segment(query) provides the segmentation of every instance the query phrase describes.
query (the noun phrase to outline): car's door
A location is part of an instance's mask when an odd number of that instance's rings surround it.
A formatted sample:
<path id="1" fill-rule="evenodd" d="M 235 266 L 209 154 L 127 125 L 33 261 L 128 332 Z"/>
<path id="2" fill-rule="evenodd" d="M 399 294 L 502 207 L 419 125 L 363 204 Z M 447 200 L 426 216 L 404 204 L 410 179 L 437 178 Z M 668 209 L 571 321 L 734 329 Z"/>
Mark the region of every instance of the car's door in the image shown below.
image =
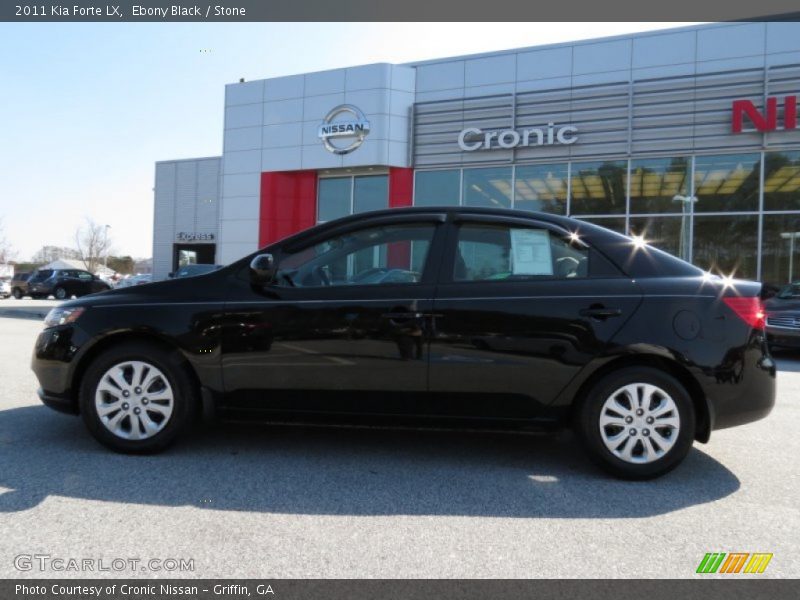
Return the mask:
<path id="1" fill-rule="evenodd" d="M 590 359 L 605 351 L 613 335 L 638 307 L 641 299 L 636 284 L 622 274 L 599 253 L 566 231 L 547 223 L 530 220 L 465 214 L 458 216 L 451 228 L 434 306 L 434 335 L 431 347 L 430 389 L 455 399 L 450 409 L 466 415 L 517 418 L 541 417 L 545 408 Z"/>
<path id="2" fill-rule="evenodd" d="M 287 245 L 271 247 L 276 267 L 275 279 L 267 284 L 253 284 L 247 266 L 233 276 L 223 329 L 222 366 L 228 401 L 259 408 L 357 412 L 416 412 L 401 395 L 426 390 L 428 369 L 427 328 L 434 290 L 435 272 L 443 239 L 439 232 L 446 218 L 441 214 L 376 217 L 307 240 L 291 247 Z"/>

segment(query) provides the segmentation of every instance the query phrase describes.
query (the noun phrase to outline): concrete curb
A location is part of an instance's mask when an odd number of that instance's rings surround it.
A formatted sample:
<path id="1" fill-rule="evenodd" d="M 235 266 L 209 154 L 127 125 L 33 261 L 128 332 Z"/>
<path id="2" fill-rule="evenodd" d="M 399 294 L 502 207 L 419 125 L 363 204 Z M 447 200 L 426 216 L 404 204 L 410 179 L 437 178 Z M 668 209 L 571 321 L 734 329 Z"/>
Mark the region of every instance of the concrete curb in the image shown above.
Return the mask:
<path id="1" fill-rule="evenodd" d="M 35 320 L 43 320 L 49 311 L 51 307 L 43 308 L 30 308 L 17 307 L 13 308 L 0 308 L 0 318 L 15 318 Z"/>

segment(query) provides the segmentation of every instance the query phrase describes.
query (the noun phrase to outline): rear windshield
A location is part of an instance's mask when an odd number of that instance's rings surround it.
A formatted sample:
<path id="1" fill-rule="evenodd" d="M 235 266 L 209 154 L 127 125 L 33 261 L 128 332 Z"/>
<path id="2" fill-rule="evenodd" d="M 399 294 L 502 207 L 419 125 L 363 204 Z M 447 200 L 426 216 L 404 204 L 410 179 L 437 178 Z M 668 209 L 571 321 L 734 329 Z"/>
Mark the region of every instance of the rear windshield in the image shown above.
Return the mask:
<path id="1" fill-rule="evenodd" d="M 602 240 L 598 248 L 630 277 L 694 277 L 704 275 L 703 270 L 681 259 L 649 245 L 637 245 L 632 238 L 587 222 L 582 222 L 578 231 L 590 233 Z"/>
<path id="2" fill-rule="evenodd" d="M 31 278 L 32 279 L 41 280 L 49 278 L 53 274 L 53 270 L 47 269 L 45 270 L 41 270 L 36 272 Z"/>

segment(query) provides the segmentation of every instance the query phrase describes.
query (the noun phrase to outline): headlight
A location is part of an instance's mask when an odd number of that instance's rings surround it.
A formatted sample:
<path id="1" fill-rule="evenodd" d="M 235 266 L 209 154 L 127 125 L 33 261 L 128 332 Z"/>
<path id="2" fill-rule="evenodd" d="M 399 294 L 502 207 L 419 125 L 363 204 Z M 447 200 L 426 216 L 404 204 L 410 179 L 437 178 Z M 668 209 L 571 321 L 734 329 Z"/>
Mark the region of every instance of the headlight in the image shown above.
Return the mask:
<path id="1" fill-rule="evenodd" d="M 44 320 L 44 324 L 45 328 L 72 323 L 76 321 L 81 315 L 85 311 L 85 307 L 74 307 L 64 308 L 58 307 L 50 310 Z"/>

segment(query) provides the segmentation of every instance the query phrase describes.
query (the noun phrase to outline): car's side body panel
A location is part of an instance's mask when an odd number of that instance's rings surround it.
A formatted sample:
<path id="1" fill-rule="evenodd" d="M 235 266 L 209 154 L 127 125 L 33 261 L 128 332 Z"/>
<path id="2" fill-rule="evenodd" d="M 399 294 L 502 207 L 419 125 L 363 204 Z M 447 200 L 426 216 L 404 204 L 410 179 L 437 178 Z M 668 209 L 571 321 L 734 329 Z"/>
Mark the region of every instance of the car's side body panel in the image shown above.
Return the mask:
<path id="1" fill-rule="evenodd" d="M 599 373 L 620 361 L 659 360 L 685 374 L 708 415 L 708 428 L 719 428 L 759 418 L 772 409 L 775 369 L 766 348 L 763 333 L 748 326 L 719 299 L 730 292 L 757 296 L 760 284 L 719 282 L 688 275 L 698 270 L 673 258 L 625 253 L 627 238 L 567 218 L 507 211 L 469 211 L 492 222 L 509 218 L 580 234 L 585 243 L 616 268 L 582 279 L 476 283 L 455 282 L 447 278 L 455 219 L 463 210 L 386 211 L 339 220 L 294 236 L 263 250 L 279 256 L 285 251 L 367 223 L 395 223 L 424 216 L 439 228 L 420 283 L 305 289 L 256 285 L 248 277 L 250 256 L 211 274 L 102 293 L 65 304 L 87 308 L 76 325 L 53 327 L 42 332 L 34 351 L 33 366 L 47 399 L 60 399 L 63 406 L 74 405 L 81 374 L 90 358 L 108 344 L 133 336 L 157 340 L 181 353 L 202 389 L 223 409 L 257 408 L 324 418 L 338 413 L 477 418 L 531 424 L 568 418 L 570 406 Z M 598 305 L 619 311 L 600 319 L 580 312 Z M 644 277 L 649 263 L 660 277 Z"/>

